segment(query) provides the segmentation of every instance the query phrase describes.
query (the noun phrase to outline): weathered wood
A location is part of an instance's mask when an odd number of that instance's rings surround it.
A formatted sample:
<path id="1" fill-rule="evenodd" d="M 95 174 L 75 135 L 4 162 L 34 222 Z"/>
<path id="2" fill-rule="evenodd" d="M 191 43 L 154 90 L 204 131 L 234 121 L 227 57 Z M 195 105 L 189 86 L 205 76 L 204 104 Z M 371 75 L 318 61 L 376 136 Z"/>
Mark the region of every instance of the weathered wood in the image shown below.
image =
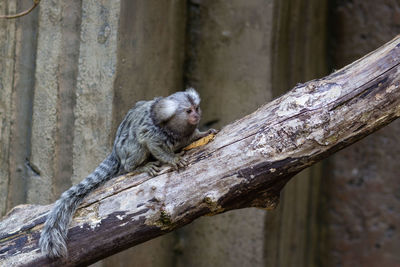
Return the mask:
<path id="1" fill-rule="evenodd" d="M 374 52 L 346 67 L 324 78 L 297 85 L 293 90 L 270 103 L 263 106 L 253 113 L 223 128 L 214 141 L 203 147 L 189 151 L 187 156 L 191 164 L 188 168 L 179 172 L 171 172 L 167 169 L 159 176 L 151 178 L 144 174 L 123 176 L 113 179 L 88 197 L 78 210 L 70 226 L 68 243 L 69 255 L 67 259 L 50 260 L 40 253 L 37 244 L 42 226 L 50 206 L 20 206 L 11 211 L 0 223 L 0 265 L 9 266 L 26 264 L 34 266 L 87 264 L 180 227 L 203 215 L 212 215 L 233 209 L 252 207 L 271 209 L 277 205 L 280 190 L 293 175 L 342 148 L 349 145 L 382 127 L 400 116 L 400 36 Z"/>

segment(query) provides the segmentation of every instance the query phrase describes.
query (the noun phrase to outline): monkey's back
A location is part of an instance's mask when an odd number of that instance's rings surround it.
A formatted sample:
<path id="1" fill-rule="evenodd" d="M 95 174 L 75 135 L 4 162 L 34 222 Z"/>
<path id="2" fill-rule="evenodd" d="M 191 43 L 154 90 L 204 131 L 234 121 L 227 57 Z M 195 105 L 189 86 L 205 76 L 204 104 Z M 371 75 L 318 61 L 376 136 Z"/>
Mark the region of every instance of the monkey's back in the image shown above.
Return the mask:
<path id="1" fill-rule="evenodd" d="M 150 129 L 154 127 L 153 123 L 149 115 L 151 110 L 151 107 L 155 100 L 149 101 L 141 101 L 136 103 L 134 107 L 130 109 L 121 123 L 117 131 L 113 149 L 117 157 L 121 164 L 121 171 L 130 171 L 145 162 L 149 156 L 149 152 L 145 145 L 140 142 L 138 135 L 139 129 Z M 130 166 L 130 170 L 126 170 L 126 166 Z"/>

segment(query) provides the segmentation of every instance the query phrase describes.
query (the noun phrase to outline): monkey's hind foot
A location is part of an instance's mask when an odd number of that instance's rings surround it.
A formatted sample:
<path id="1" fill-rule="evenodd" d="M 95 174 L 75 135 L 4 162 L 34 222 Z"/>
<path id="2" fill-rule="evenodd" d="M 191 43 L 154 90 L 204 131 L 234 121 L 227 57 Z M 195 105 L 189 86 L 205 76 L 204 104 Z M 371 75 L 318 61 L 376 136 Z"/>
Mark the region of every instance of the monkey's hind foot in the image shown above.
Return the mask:
<path id="1" fill-rule="evenodd" d="M 160 169 L 161 163 L 158 161 L 154 162 L 149 162 L 145 165 L 141 167 L 140 167 L 135 171 L 140 172 L 145 172 L 149 174 L 149 175 L 153 177 L 157 175 L 160 171 Z"/>
<path id="2" fill-rule="evenodd" d="M 181 154 L 182 156 L 184 152 L 182 150 L 182 152 L 175 156 L 171 162 L 168 162 L 168 166 L 169 164 L 174 170 L 178 170 L 182 168 L 184 168 L 189 164 L 188 160 L 182 157 Z"/>

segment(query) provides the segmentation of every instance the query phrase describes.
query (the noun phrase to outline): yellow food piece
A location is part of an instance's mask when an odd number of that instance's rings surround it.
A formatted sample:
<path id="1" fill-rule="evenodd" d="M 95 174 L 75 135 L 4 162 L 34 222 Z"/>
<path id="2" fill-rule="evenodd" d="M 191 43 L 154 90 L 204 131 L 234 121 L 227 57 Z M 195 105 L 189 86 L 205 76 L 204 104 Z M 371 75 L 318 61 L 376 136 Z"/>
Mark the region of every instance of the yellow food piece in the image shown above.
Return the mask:
<path id="1" fill-rule="evenodd" d="M 202 138 L 192 143 L 184 148 L 182 149 L 185 151 L 198 147 L 203 146 L 207 144 L 212 141 L 215 137 L 215 134 L 209 134 L 209 135 Z"/>

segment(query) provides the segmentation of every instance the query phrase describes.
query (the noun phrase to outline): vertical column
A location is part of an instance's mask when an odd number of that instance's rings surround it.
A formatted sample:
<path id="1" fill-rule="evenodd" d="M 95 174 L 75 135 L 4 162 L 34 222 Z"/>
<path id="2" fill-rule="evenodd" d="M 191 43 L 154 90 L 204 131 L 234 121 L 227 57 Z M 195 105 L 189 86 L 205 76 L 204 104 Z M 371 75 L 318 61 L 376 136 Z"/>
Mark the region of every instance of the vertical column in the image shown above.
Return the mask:
<path id="1" fill-rule="evenodd" d="M 68 189 L 72 183 L 71 179 L 73 172 L 73 151 L 74 129 L 75 119 L 74 112 L 76 101 L 76 90 L 78 70 L 80 39 L 80 33 L 82 10 L 82 1 L 64 1 L 60 3 L 62 10 L 62 17 L 59 22 L 61 24 L 60 49 L 58 57 L 58 73 L 57 78 L 58 82 L 57 113 L 57 133 L 55 139 L 56 144 L 55 151 L 53 185 L 53 199 L 58 199 L 62 192 Z"/>
<path id="2" fill-rule="evenodd" d="M 9 175 L 10 179 L 9 186 L 7 204 L 7 209 L 10 209 L 16 205 L 27 202 L 28 180 L 28 175 L 32 174 L 33 169 L 30 163 L 31 147 L 31 137 L 33 100 L 35 79 L 35 70 L 39 9 L 35 9 L 29 16 L 25 16 L 15 21 L 16 27 L 15 39 L 11 41 L 7 43 L 15 45 L 15 56 L 14 54 L 15 63 L 13 71 L 12 108 L 10 112 L 12 119 L 11 135 L 9 141 L 10 150 L 9 157 Z M 18 3 L 17 10 L 25 10 L 31 7 L 31 3 L 23 1 Z"/>
<path id="3" fill-rule="evenodd" d="M 261 105 L 271 100 L 272 95 L 271 86 L 271 49 L 273 6 L 273 2 L 260 0 L 254 1 L 211 1 L 190 1 L 188 6 L 189 16 L 187 36 L 187 54 L 185 70 L 185 83 L 199 89 L 202 99 L 203 118 L 202 124 L 218 128 L 255 110 Z M 263 252 L 265 211 L 257 209 L 245 209 L 226 213 L 213 217 L 202 218 L 178 231 L 179 235 L 179 253 L 177 257 L 178 266 L 264 266 Z"/>
<path id="4" fill-rule="evenodd" d="M 82 14 L 80 40 L 81 40 L 79 57 L 76 94 L 76 105 L 74 111 L 75 122 L 73 148 L 73 184 L 78 183 L 97 167 L 97 166 L 106 156 L 111 150 L 111 138 L 113 134 L 111 131 L 114 88 L 113 86 L 116 75 L 117 49 L 117 38 L 120 7 L 120 1 L 112 0 L 105 0 L 99 1 L 91 0 L 82 2 Z"/>
<path id="5" fill-rule="evenodd" d="M 185 50 L 186 0 L 176 0 L 168 1 L 150 0 L 144 1 L 122 0 L 121 4 L 120 23 L 118 36 L 118 55 L 116 79 L 114 86 L 114 102 L 112 136 L 114 136 L 117 127 L 128 110 L 139 100 L 152 99 L 156 96 L 166 96 L 173 92 L 183 89 L 183 63 Z M 159 267 L 166 266 L 174 266 L 175 254 L 175 233 L 171 233 L 139 245 L 103 260 L 101 265 L 97 262 L 96 266 L 112 266 L 119 265 Z"/>
<path id="6" fill-rule="evenodd" d="M 28 174 L 28 183 L 27 202 L 43 204 L 49 203 L 53 200 L 52 187 L 52 179 L 54 176 L 54 163 L 56 144 L 55 140 L 57 131 L 57 107 L 59 84 L 58 78 L 59 56 L 61 48 L 61 26 L 60 22 L 62 14 L 61 1 L 57 1 L 43 0 L 40 5 L 37 47 L 36 66 L 33 104 L 32 127 L 30 167 Z"/>
<path id="7" fill-rule="evenodd" d="M 9 158 L 11 131 L 12 109 L 13 72 L 15 64 L 15 39 L 16 23 L 17 22 L 3 19 L 0 22 L 0 28 L 2 29 L 0 32 L 0 216 L 6 212 L 7 197 L 9 188 L 8 187 L 10 182 L 9 171 L 10 168 L 9 163 Z M 16 9 L 16 5 L 13 1 L 9 3 L 5 2 L 0 2 L 0 14 L 4 14 L 15 13 Z"/>
<path id="8" fill-rule="evenodd" d="M 326 210 L 329 220 L 328 232 L 330 237 L 328 249 L 331 262 L 330 266 L 400 266 L 400 207 L 400 170 L 399 166 L 400 158 L 400 121 L 397 120 L 370 136 L 334 155 L 331 162 L 333 168 L 329 172 L 330 184 L 327 188 L 329 199 L 329 205 Z M 370 0 L 356 0 L 351 2 L 338 2 L 331 6 L 332 28 L 333 35 L 331 41 L 333 68 L 339 68 L 357 59 L 384 44 L 399 33 L 400 23 L 400 2 L 393 0 L 389 0 L 377 2 Z"/>
<path id="9" fill-rule="evenodd" d="M 326 241 L 321 230 L 320 216 L 322 199 L 321 187 L 324 172 L 323 165 L 319 164 L 305 170 L 289 181 L 281 195 L 281 202 L 277 210 L 269 213 L 266 218 L 266 225 L 264 254 L 267 266 L 313 266 L 319 264 L 323 257 L 323 245 Z M 326 48 L 327 24 L 327 1 L 320 1 L 288 0 L 286 1 L 275 1 L 274 16 L 274 33 L 272 51 L 272 73 L 273 95 L 277 96 L 292 88 L 295 84 L 327 75 L 327 52 Z"/>
<path id="10" fill-rule="evenodd" d="M 15 110 L 13 133 L 10 143 L 13 149 L 10 155 L 10 175 L 12 179 L 8 201 L 10 208 L 16 204 L 27 203 L 48 203 L 59 197 L 60 193 L 70 186 L 70 170 L 72 153 L 71 152 L 72 142 L 68 142 L 68 138 L 73 138 L 71 126 L 73 119 L 70 112 L 73 108 L 73 99 L 70 95 L 74 92 L 76 78 L 73 67 L 77 65 L 77 53 L 78 47 L 75 42 L 80 39 L 74 36 L 79 30 L 80 2 L 68 3 L 42 1 L 40 5 L 35 11 L 20 19 L 17 34 L 17 39 L 14 100 Z M 25 195 L 17 202 L 15 196 L 22 193 Z M 20 193 L 11 193 L 13 190 Z"/>

